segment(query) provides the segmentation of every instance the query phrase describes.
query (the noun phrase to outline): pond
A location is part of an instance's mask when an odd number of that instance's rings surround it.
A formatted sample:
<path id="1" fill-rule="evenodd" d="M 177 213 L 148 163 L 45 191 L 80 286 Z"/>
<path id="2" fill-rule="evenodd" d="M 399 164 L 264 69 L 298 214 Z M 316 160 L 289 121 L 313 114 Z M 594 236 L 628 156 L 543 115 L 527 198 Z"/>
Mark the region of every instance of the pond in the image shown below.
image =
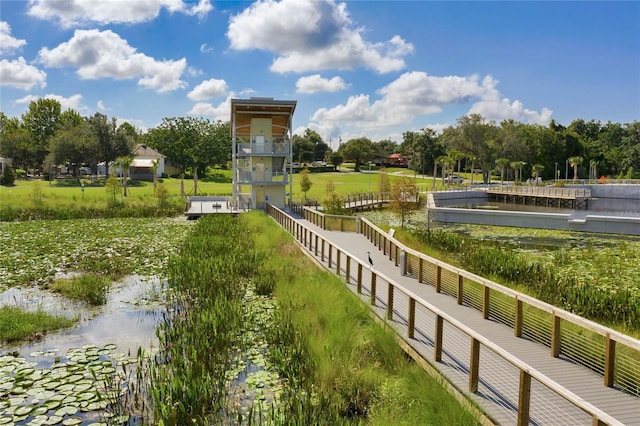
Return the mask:
<path id="1" fill-rule="evenodd" d="M 43 310 L 50 313 L 79 318 L 78 324 L 73 328 L 41 336 L 38 340 L 19 345 L 3 346 L 0 358 L 0 424 L 34 425 L 39 424 L 101 424 L 107 421 L 111 424 L 129 424 L 133 419 L 118 412 L 120 404 L 114 403 L 127 392 L 129 374 L 135 371 L 135 366 L 126 367 L 136 363 L 139 349 L 151 352 L 158 346 L 155 331 L 164 311 L 164 284 L 160 279 L 130 276 L 112 286 L 106 305 L 98 308 L 89 308 L 46 291 L 35 288 L 20 289 L 12 288 L 0 294 L 0 304 L 20 307 L 25 310 Z"/>

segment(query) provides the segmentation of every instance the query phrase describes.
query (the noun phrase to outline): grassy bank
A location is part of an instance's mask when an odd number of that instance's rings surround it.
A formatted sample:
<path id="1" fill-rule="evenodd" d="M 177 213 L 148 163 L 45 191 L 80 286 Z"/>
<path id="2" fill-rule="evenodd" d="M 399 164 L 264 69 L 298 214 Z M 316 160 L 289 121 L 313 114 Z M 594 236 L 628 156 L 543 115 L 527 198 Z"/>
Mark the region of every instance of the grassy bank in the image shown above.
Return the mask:
<path id="1" fill-rule="evenodd" d="M 407 358 L 395 342 L 393 332 L 378 325 L 372 318 L 368 309 L 335 276 L 320 269 L 301 253 L 289 235 L 260 213 L 252 213 L 240 217 L 214 216 L 201 219 L 179 254 L 170 262 L 169 282 L 176 295 L 171 315 L 160 329 L 162 363 L 149 370 L 155 424 L 213 424 L 229 422 L 248 424 L 475 424 L 474 418 L 434 380 Z M 268 294 L 274 292 L 277 307 L 262 310 L 260 315 L 250 309 L 247 294 Z M 237 402 L 233 389 L 263 380 L 254 401 Z M 269 379 L 257 379 L 247 373 L 247 364 Z M 266 346 L 255 350 L 255 343 L 263 338 Z M 256 353 L 265 357 L 264 363 L 256 361 Z M 265 383 L 275 383 L 275 389 L 267 389 Z M 246 377 L 246 383 L 238 382 L 238 377 Z M 229 370 L 246 372 L 228 375 Z"/>
<path id="2" fill-rule="evenodd" d="M 77 319 L 69 319 L 64 317 L 51 315 L 41 311 L 33 312 L 26 312 L 16 307 L 5 306 L 0 308 L 0 343 L 9 343 L 21 340 L 30 339 L 38 340 L 44 333 L 61 328 L 69 327 L 75 323 Z"/>

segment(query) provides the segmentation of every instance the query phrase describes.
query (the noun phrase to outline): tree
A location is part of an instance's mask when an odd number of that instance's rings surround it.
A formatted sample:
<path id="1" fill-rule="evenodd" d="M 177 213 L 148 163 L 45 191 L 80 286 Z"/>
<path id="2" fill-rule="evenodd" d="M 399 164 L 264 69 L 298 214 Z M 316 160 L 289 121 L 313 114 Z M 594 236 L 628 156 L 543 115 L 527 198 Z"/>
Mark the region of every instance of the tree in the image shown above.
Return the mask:
<path id="1" fill-rule="evenodd" d="M 105 174 L 109 176 L 109 171 L 110 163 L 116 160 L 118 157 L 130 155 L 137 139 L 137 133 L 131 124 L 125 122 L 116 128 L 116 117 L 109 120 L 107 116 L 103 114 L 97 113 L 87 119 L 94 133 L 98 147 L 97 159 L 91 162 L 91 168 L 96 167 L 98 162 L 105 162 Z"/>
<path id="2" fill-rule="evenodd" d="M 544 166 L 540 164 L 535 164 L 532 166 L 532 170 L 534 175 L 534 181 L 537 186 L 538 180 L 538 179 L 540 175 L 544 169 Z"/>
<path id="3" fill-rule="evenodd" d="M 510 160 L 507 158 L 502 157 L 495 160 L 496 166 L 499 168 L 500 172 L 501 184 L 505 183 L 504 182 L 504 176 L 505 168 L 510 164 Z"/>
<path id="4" fill-rule="evenodd" d="M 522 178 L 522 169 L 526 163 L 523 161 L 514 161 L 509 164 L 514 171 L 515 176 L 514 176 L 516 184 L 520 182 Z"/>
<path id="5" fill-rule="evenodd" d="M 157 187 L 157 171 L 159 167 L 160 163 L 160 158 L 153 160 L 151 167 L 153 176 L 153 182 L 154 194 L 156 193 Z"/>
<path id="6" fill-rule="evenodd" d="M 579 156 L 574 156 L 567 159 L 569 163 L 573 169 L 573 181 L 576 182 L 577 178 L 578 166 L 581 165 L 584 160 L 583 157 Z"/>
<path id="7" fill-rule="evenodd" d="M 98 154 L 99 148 L 95 136 L 89 123 L 85 121 L 81 121 L 77 126 L 74 121 L 67 121 L 63 128 L 57 131 L 50 143 L 52 162 L 56 164 L 60 164 L 67 163 L 72 175 L 79 179 L 79 170 L 83 163 L 88 163 L 95 160 Z"/>
<path id="8" fill-rule="evenodd" d="M 341 154 L 337 151 L 331 153 L 329 157 L 329 161 L 334 167 L 336 171 L 337 171 L 339 167 L 343 162 L 344 160 Z"/>
<path id="9" fill-rule="evenodd" d="M 325 189 L 325 195 L 323 199 L 322 204 L 324 209 L 327 214 L 344 214 L 344 200 L 342 196 L 338 195 L 335 189 L 335 184 L 331 181 L 327 181 Z"/>
<path id="10" fill-rule="evenodd" d="M 406 217 L 419 208 L 419 194 L 414 180 L 406 177 L 395 178 L 392 184 L 390 194 L 391 200 L 389 204 L 390 209 L 400 217 L 401 221 L 401 226 L 403 229 Z"/>
<path id="11" fill-rule="evenodd" d="M 479 162 L 483 172 L 483 179 L 485 183 L 489 182 L 490 172 L 496 157 L 497 145 L 495 141 L 498 135 L 498 129 L 492 121 L 486 122 L 482 116 L 478 114 L 470 114 L 457 119 L 457 127 L 449 127 L 444 130 L 440 138 L 443 144 L 448 150 L 455 149 L 461 151 L 467 156 L 473 155 Z"/>
<path id="12" fill-rule="evenodd" d="M 304 196 L 304 201 L 306 204 L 307 196 L 307 192 L 309 191 L 313 184 L 309 176 L 310 175 L 310 171 L 306 168 L 300 172 L 300 178 L 301 176 L 300 183 L 301 191 L 303 192 Z"/>
<path id="13" fill-rule="evenodd" d="M 27 128 L 16 118 L 3 119 L 2 130 L 0 134 L 0 156 L 11 158 L 13 163 L 14 167 L 21 167 L 25 169 L 32 165 L 34 156 L 34 147 L 32 143 L 31 136 Z"/>
<path id="14" fill-rule="evenodd" d="M 133 161 L 133 157 L 129 155 L 127 156 L 122 156 L 117 158 L 116 161 L 120 168 L 121 168 L 123 181 L 122 188 L 123 186 L 123 194 L 126 198 L 127 194 L 127 184 L 129 172 L 129 169 Z"/>
<path id="15" fill-rule="evenodd" d="M 346 160 L 354 161 L 355 165 L 354 171 L 359 172 L 362 164 L 372 159 L 373 151 L 373 146 L 372 141 L 365 137 L 352 139 L 341 145 L 339 151 Z"/>
<path id="16" fill-rule="evenodd" d="M 22 117 L 23 122 L 30 134 L 33 141 L 33 161 L 34 165 L 40 167 L 49 151 L 49 143 L 54 134 L 59 127 L 61 111 L 61 105 L 59 101 L 52 99 L 42 98 L 35 101 L 31 101 L 27 111 Z"/>
<path id="17" fill-rule="evenodd" d="M 390 191 L 390 185 L 388 175 L 385 167 L 383 167 L 379 169 L 378 174 L 379 180 L 378 178 L 379 186 L 379 192 L 383 194 L 391 192 Z"/>

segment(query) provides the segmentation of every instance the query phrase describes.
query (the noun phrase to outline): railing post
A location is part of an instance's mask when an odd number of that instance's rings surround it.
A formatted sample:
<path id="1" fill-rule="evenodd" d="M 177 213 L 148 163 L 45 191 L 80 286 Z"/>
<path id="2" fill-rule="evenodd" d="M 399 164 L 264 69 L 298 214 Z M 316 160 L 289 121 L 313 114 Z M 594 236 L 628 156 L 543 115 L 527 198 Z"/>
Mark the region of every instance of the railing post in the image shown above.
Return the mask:
<path id="1" fill-rule="evenodd" d="M 411 297 L 409 298 L 408 313 L 408 317 L 407 334 L 408 338 L 412 338 L 414 337 L 415 327 L 415 314 L 416 300 Z"/>
<path id="2" fill-rule="evenodd" d="M 358 263 L 357 280 L 357 293 L 360 294 L 362 293 L 362 271 L 363 267 L 361 263 Z"/>
<path id="3" fill-rule="evenodd" d="M 422 258 L 423 257 L 418 257 L 418 282 L 419 284 L 423 283 L 424 277 L 424 262 Z"/>
<path id="4" fill-rule="evenodd" d="M 531 383 L 531 378 L 530 374 L 520 369 L 519 394 L 518 409 L 517 426 L 525 426 L 529 424 L 530 395 Z"/>
<path id="5" fill-rule="evenodd" d="M 339 277 L 340 275 L 340 262 L 341 258 L 340 254 L 341 254 L 340 250 L 337 248 L 336 249 L 336 273 Z"/>
<path id="6" fill-rule="evenodd" d="M 551 345 L 551 355 L 555 358 L 559 357 L 561 350 L 561 318 L 555 314 L 554 310 L 552 317 L 552 322 Z"/>
<path id="7" fill-rule="evenodd" d="M 478 391 L 479 375 L 480 349 L 480 342 L 474 338 L 472 338 L 471 343 L 470 357 L 469 378 L 469 392 L 474 393 Z"/>
<path id="8" fill-rule="evenodd" d="M 328 268 L 331 268 L 332 261 L 333 249 L 333 245 L 331 244 L 329 244 L 328 253 Z"/>
<path id="9" fill-rule="evenodd" d="M 346 258 L 346 283 L 349 284 L 350 282 L 350 270 L 351 258 L 352 257 L 348 256 Z"/>
<path id="10" fill-rule="evenodd" d="M 436 265 L 436 276 L 435 289 L 436 293 L 440 293 L 441 291 L 441 282 L 442 268 L 440 265 Z"/>
<path id="11" fill-rule="evenodd" d="M 394 293 L 394 286 L 390 283 L 388 283 L 387 286 L 388 291 L 387 292 L 387 320 L 392 320 L 393 318 Z"/>
<path id="12" fill-rule="evenodd" d="M 314 245 L 315 251 L 315 255 L 317 258 L 318 254 L 318 241 L 319 237 L 318 234 L 315 234 L 315 247 Z"/>
<path id="13" fill-rule="evenodd" d="M 514 337 L 521 337 L 523 329 L 523 304 L 521 300 L 520 301 L 516 295 L 515 300 L 515 308 L 514 331 Z"/>
<path id="14" fill-rule="evenodd" d="M 376 286 L 377 276 L 373 271 L 371 274 L 371 284 L 370 303 L 371 305 L 375 306 L 376 294 Z"/>
<path id="15" fill-rule="evenodd" d="M 459 272 L 458 275 L 457 296 L 457 303 L 458 305 L 462 305 L 464 300 L 463 279 L 464 281 L 463 277 Z"/>
<path id="16" fill-rule="evenodd" d="M 323 237 L 321 247 L 321 259 L 322 263 L 324 261 L 325 253 L 325 243 L 326 241 Z"/>
<path id="17" fill-rule="evenodd" d="M 485 285 L 483 287 L 483 303 L 482 307 L 483 319 L 488 319 L 490 315 L 490 287 L 489 287 Z"/>
<path id="18" fill-rule="evenodd" d="M 443 330 L 444 320 L 440 315 L 436 315 L 435 321 L 434 340 L 434 362 L 440 362 L 442 358 L 443 340 Z"/>
<path id="19" fill-rule="evenodd" d="M 615 363 L 616 341 L 612 339 L 610 333 L 606 333 L 605 350 L 605 355 L 604 378 L 604 384 L 608 387 L 612 387 L 614 383 L 615 375 Z"/>

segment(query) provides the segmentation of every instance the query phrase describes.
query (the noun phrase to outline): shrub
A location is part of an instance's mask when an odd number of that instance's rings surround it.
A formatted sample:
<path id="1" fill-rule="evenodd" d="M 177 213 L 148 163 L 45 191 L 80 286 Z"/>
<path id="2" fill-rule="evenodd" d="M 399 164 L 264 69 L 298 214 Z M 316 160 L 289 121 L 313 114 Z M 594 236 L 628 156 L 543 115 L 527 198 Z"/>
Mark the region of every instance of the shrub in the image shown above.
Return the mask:
<path id="1" fill-rule="evenodd" d="M 0 184 L 7 186 L 13 185 L 15 181 L 17 176 L 16 172 L 13 168 L 12 166 L 7 164 L 8 165 L 5 165 L 3 174 L 0 177 Z"/>

